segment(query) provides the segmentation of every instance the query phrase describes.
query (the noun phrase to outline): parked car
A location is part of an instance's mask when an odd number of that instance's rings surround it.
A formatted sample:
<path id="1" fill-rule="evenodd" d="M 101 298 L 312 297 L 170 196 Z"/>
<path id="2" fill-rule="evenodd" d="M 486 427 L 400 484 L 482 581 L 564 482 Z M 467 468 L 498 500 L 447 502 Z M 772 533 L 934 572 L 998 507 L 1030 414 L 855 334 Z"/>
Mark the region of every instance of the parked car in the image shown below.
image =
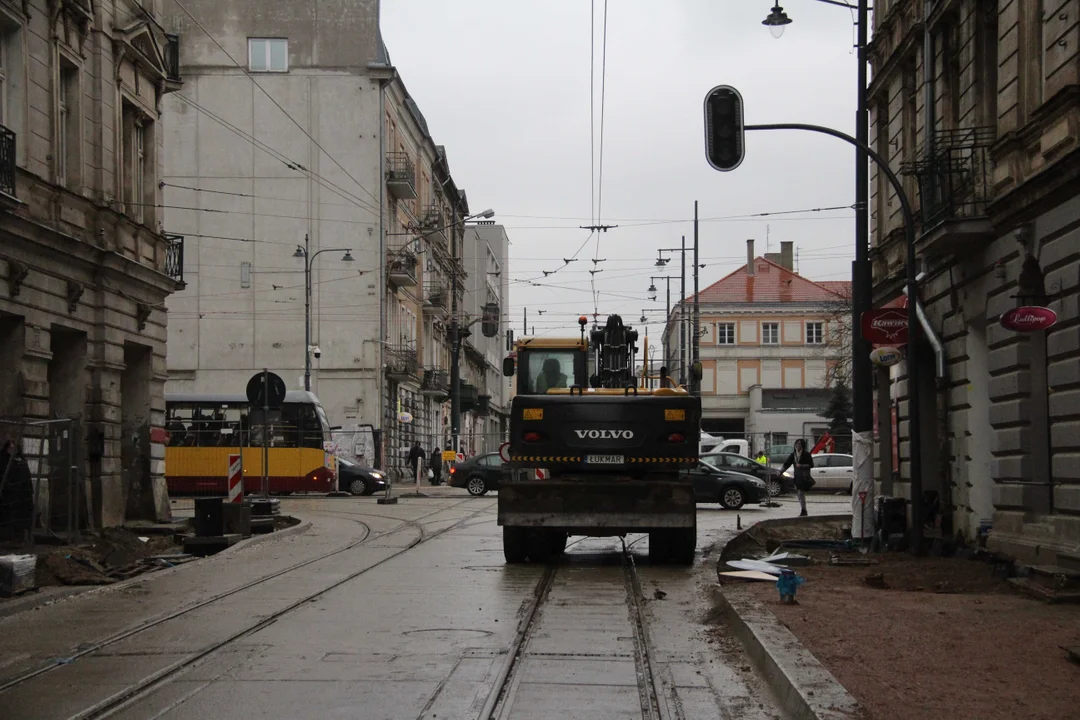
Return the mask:
<path id="1" fill-rule="evenodd" d="M 853 456 L 849 454 L 837 453 L 821 453 L 813 456 L 814 466 L 811 471 L 811 476 L 815 482 L 814 489 L 833 490 L 846 490 L 850 495 L 852 491 L 854 475 L 853 470 Z M 789 468 L 784 474 L 789 478 L 793 478 L 793 468 Z"/>
<path id="2" fill-rule="evenodd" d="M 766 452 L 768 463 L 770 467 L 779 468 L 784 464 L 794 449 L 793 444 L 783 444 L 770 446 Z"/>
<path id="3" fill-rule="evenodd" d="M 385 478 L 381 471 L 359 465 L 349 460 L 338 457 L 337 461 L 338 469 L 338 490 L 357 496 L 366 496 L 385 489 L 386 485 Z"/>
<path id="4" fill-rule="evenodd" d="M 719 503 L 726 509 L 737 510 L 747 503 L 760 503 L 768 497 L 767 485 L 762 481 L 750 475 L 721 468 L 703 460 L 692 470 L 695 498 L 696 503 Z"/>
<path id="5" fill-rule="evenodd" d="M 793 480 L 780 473 L 778 469 L 770 467 L 742 455 L 728 452 L 718 452 L 702 455 L 700 459 L 720 468 L 751 475 L 765 482 L 771 496 L 778 496 L 791 491 L 793 487 Z"/>
<path id="6" fill-rule="evenodd" d="M 510 470 L 509 465 L 505 464 L 497 452 L 477 455 L 455 465 L 450 468 L 448 484 L 453 487 L 466 488 L 471 495 L 480 496 L 491 490 L 498 490 L 502 480 L 510 477 Z"/>

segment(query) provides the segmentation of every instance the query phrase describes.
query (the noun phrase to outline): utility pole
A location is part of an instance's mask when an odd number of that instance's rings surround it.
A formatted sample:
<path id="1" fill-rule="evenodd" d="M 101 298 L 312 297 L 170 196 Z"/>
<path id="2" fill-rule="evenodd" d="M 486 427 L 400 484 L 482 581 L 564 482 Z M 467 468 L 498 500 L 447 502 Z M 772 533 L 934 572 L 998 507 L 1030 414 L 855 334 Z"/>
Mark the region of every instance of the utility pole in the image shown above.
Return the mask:
<path id="1" fill-rule="evenodd" d="M 687 376 L 686 369 L 688 353 L 686 332 L 687 334 L 685 305 L 686 285 L 686 265 L 685 261 L 686 249 L 686 241 L 685 236 L 683 234 L 681 248 L 681 284 L 679 306 L 680 328 L 680 381 L 680 385 L 685 386 L 687 382 Z"/>
<path id="2" fill-rule="evenodd" d="M 695 368 L 700 359 L 700 348 L 699 344 L 700 338 L 700 312 L 698 295 L 699 291 L 699 237 L 698 200 L 694 202 L 693 274 L 693 290 L 694 294 L 692 331 L 692 364 Z M 692 371 L 691 376 L 691 390 L 693 395 L 700 395 L 700 381 Z"/>
<path id="3" fill-rule="evenodd" d="M 527 307 L 523 309 L 523 335 L 528 335 Z"/>
<path id="4" fill-rule="evenodd" d="M 455 453 L 459 452 L 460 420 L 460 354 L 461 348 L 457 298 L 458 276 L 458 270 L 455 257 L 452 275 L 451 292 L 452 292 L 450 337 L 452 350 L 451 361 L 451 428 L 452 448 Z"/>

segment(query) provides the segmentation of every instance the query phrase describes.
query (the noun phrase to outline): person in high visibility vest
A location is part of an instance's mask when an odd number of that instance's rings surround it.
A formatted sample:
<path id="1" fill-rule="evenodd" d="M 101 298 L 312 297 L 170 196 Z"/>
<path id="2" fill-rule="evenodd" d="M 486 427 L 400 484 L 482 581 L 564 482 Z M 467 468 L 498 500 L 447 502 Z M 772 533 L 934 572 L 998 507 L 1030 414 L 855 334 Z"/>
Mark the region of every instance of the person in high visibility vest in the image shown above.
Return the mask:
<path id="1" fill-rule="evenodd" d="M 759 463 L 766 465 L 768 464 L 768 458 L 765 452 L 761 451 L 755 459 Z"/>

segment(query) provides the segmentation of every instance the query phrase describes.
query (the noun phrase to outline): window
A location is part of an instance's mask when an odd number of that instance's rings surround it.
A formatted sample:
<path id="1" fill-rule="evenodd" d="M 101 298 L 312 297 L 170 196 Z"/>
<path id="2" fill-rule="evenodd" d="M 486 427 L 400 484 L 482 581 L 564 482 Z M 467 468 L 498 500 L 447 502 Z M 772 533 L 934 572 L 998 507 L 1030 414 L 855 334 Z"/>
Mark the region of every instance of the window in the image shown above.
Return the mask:
<path id="1" fill-rule="evenodd" d="M 522 365 L 521 372 L 526 373 L 529 383 L 528 393 L 545 394 L 548 389 L 563 388 L 568 388 L 575 383 L 575 352 L 571 350 L 553 350 L 551 351 L 530 351 L 526 356 L 526 360 Z"/>
<path id="2" fill-rule="evenodd" d="M 825 343 L 824 336 L 824 322 L 806 322 L 806 345 L 822 345 Z"/>
<path id="3" fill-rule="evenodd" d="M 10 64 L 7 56 L 12 45 L 15 34 L 9 30 L 6 26 L 0 24 L 0 124 L 4 124 L 7 120 L 7 97 L 10 87 L 8 80 L 8 75 L 10 71 Z"/>
<path id="4" fill-rule="evenodd" d="M 851 456 L 843 455 L 830 455 L 827 459 L 827 467 L 853 467 L 853 459 Z"/>
<path id="5" fill-rule="evenodd" d="M 762 323 L 762 344 L 779 344 L 779 323 Z"/>
<path id="6" fill-rule="evenodd" d="M 249 38 L 249 70 L 253 72 L 288 72 L 288 39 Z"/>
<path id="7" fill-rule="evenodd" d="M 147 191 L 147 178 L 153 175 L 147 172 L 149 164 L 149 153 L 152 145 L 148 137 L 151 122 L 131 104 L 124 102 L 122 114 L 123 143 L 122 147 L 121 182 L 122 197 L 126 207 L 127 214 L 138 222 L 144 222 L 144 209 L 153 195 Z"/>
<path id="8" fill-rule="evenodd" d="M 731 345 L 735 344 L 735 323 L 717 323 L 717 344 L 724 345 Z"/>
<path id="9" fill-rule="evenodd" d="M 80 85 L 79 67 L 61 56 L 60 67 L 60 82 L 57 96 L 59 125 L 57 129 L 56 166 L 57 183 L 62 186 L 76 190 L 81 186 L 81 176 Z"/>

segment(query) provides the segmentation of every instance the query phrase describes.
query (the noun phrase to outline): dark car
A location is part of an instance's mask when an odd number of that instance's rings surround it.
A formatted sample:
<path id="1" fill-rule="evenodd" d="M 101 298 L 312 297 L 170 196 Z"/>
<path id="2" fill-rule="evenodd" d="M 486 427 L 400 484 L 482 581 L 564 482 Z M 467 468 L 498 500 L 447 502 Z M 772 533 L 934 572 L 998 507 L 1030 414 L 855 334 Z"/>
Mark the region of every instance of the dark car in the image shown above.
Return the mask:
<path id="1" fill-rule="evenodd" d="M 748 503 L 760 503 L 768 497 L 768 491 L 764 482 L 753 476 L 720 468 L 706 462 L 700 462 L 692 472 L 696 503 L 718 503 L 727 509 L 736 510 Z"/>
<path id="2" fill-rule="evenodd" d="M 510 476 L 509 466 L 503 462 L 498 453 L 488 453 L 474 456 L 451 467 L 449 477 L 448 484 L 453 487 L 466 488 L 471 495 L 478 496 L 483 495 L 490 490 L 498 490 L 502 481 Z"/>
<path id="3" fill-rule="evenodd" d="M 338 469 L 338 489 L 356 496 L 369 495 L 381 490 L 385 490 L 386 484 L 384 475 L 379 471 L 372 468 L 360 466 L 353 462 L 339 457 L 337 461 Z"/>
<path id="4" fill-rule="evenodd" d="M 791 478 L 786 477 L 776 469 L 744 456 L 733 453 L 709 453 L 701 456 L 702 460 L 722 469 L 751 475 L 765 482 L 772 496 L 777 496 L 792 491 L 793 483 Z"/>

